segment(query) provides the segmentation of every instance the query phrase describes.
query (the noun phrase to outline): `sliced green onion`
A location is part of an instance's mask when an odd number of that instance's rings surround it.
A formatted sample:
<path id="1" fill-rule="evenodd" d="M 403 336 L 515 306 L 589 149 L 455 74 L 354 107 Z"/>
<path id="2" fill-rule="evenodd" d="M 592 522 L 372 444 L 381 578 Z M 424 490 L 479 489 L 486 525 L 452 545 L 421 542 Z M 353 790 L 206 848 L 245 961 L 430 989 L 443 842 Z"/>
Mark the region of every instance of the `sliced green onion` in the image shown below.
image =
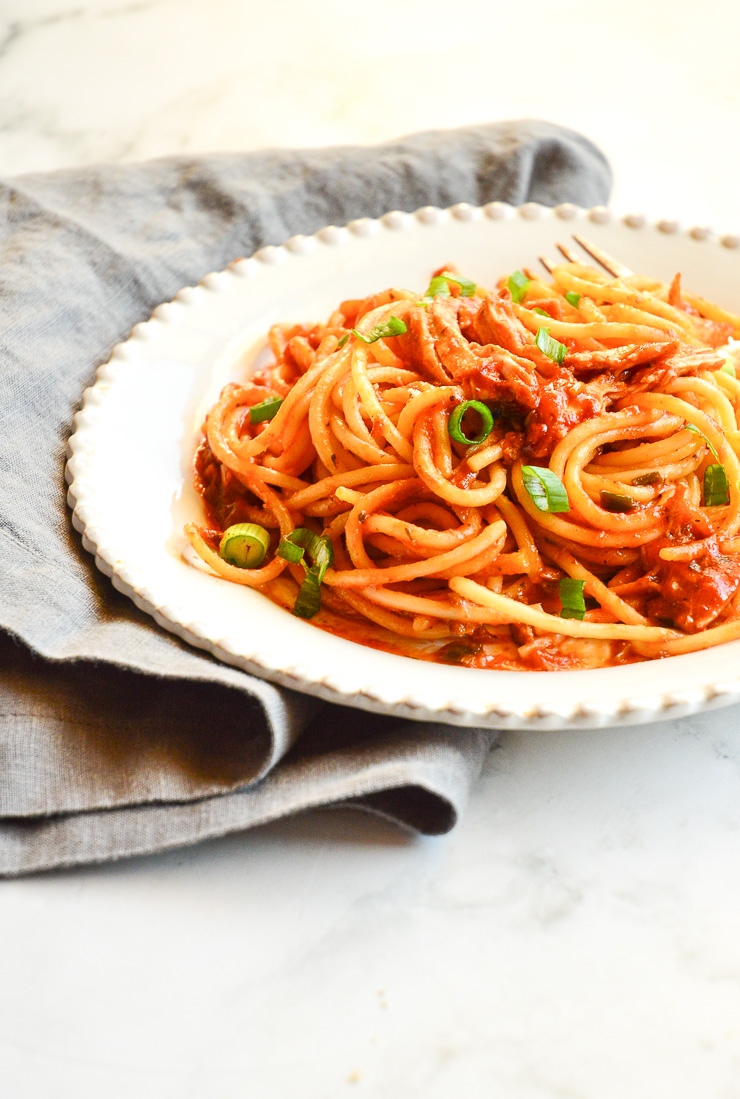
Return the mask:
<path id="1" fill-rule="evenodd" d="M 259 525 L 251 523 L 243 523 L 230 526 L 224 533 L 219 545 L 219 556 L 230 565 L 240 568 L 252 569 L 260 566 L 264 560 L 269 546 L 269 534 L 267 530 Z"/>
<path id="2" fill-rule="evenodd" d="M 347 331 L 338 341 L 337 345 L 337 349 L 340 349 L 345 346 L 350 337 L 351 333 Z"/>
<path id="3" fill-rule="evenodd" d="M 403 334 L 407 332 L 407 327 L 405 323 L 395 316 L 391 315 L 388 321 L 384 322 L 380 322 L 371 329 L 367 336 L 362 334 L 355 327 L 351 330 L 357 337 L 367 344 L 371 344 L 380 339 Z"/>
<path id="4" fill-rule="evenodd" d="M 274 418 L 283 402 L 283 398 L 273 396 L 266 399 L 250 408 L 249 414 L 250 422 L 253 424 L 271 420 Z"/>
<path id="5" fill-rule="evenodd" d="M 570 292 L 566 292 L 565 297 L 566 301 L 575 308 L 577 308 L 582 295 L 572 291 L 568 291 Z"/>
<path id="6" fill-rule="evenodd" d="M 634 507 L 634 501 L 629 495 L 616 493 L 606 490 L 602 490 L 600 497 L 601 505 L 604 510 L 617 513 L 630 512 Z"/>
<path id="7" fill-rule="evenodd" d="M 539 307 L 534 307 L 532 311 L 540 315 L 547 317 L 548 319 L 552 319 L 551 315 L 545 310 Z"/>
<path id="8" fill-rule="evenodd" d="M 546 467 L 524 465 L 521 470 L 524 486 L 537 508 L 541 511 L 552 512 L 566 512 L 570 510 L 566 489 L 556 474 Z"/>
<path id="9" fill-rule="evenodd" d="M 459 404 L 453 409 L 448 422 L 448 434 L 455 441 L 467 446 L 478 445 L 486 440 L 490 435 L 494 425 L 494 417 L 486 405 L 476 400 L 469 400 Z M 469 439 L 462 430 L 462 420 L 466 413 L 472 409 L 481 419 L 481 429 L 479 435 Z"/>
<path id="10" fill-rule="evenodd" d="M 437 276 L 432 279 L 420 304 L 431 304 L 435 297 L 439 297 L 446 298 L 450 296 L 449 281 L 442 276 Z"/>
<path id="11" fill-rule="evenodd" d="M 306 575 L 300 589 L 292 610 L 293 615 L 301 618 L 309 619 L 319 612 L 321 604 L 320 581 L 316 569 L 312 568 L 307 570 Z"/>
<path id="12" fill-rule="evenodd" d="M 531 281 L 521 270 L 517 270 L 510 275 L 507 285 L 512 297 L 512 300 L 516 303 L 520 303 L 524 298 Z"/>
<path id="13" fill-rule="evenodd" d="M 448 272 L 443 272 L 441 277 L 449 281 L 456 283 L 460 288 L 461 296 L 466 297 L 470 297 L 475 294 L 477 287 L 475 283 L 465 277 L 458 275 L 454 275 Z"/>
<path id="14" fill-rule="evenodd" d="M 291 563 L 296 563 L 302 559 L 304 555 L 304 549 L 294 543 L 288 538 L 282 538 L 277 548 L 276 555 Z"/>
<path id="15" fill-rule="evenodd" d="M 688 422 L 686 426 L 688 430 L 701 436 L 704 440 L 707 446 L 715 458 L 719 460 L 719 456 L 714 446 L 703 432 L 698 427 Z"/>
<path id="16" fill-rule="evenodd" d="M 558 364 L 562 363 L 566 353 L 567 349 L 565 345 L 550 337 L 548 328 L 539 327 L 535 341 L 538 348 L 548 357 Z"/>
<path id="17" fill-rule="evenodd" d="M 736 375 L 736 365 L 733 357 L 727 356 L 723 365 L 719 370 L 728 374 L 734 378 Z"/>
<path id="18" fill-rule="evenodd" d="M 723 465 L 719 464 L 713 464 L 706 467 L 704 475 L 704 506 L 720 506 L 729 503 L 729 485 L 727 475 Z"/>
<path id="19" fill-rule="evenodd" d="M 481 651 L 482 646 L 468 639 L 462 638 L 461 639 L 450 643 L 437 650 L 435 658 L 445 663 L 463 665 L 466 657 L 470 657 Z"/>
<path id="20" fill-rule="evenodd" d="M 320 537 L 318 546 L 312 553 L 314 560 L 314 565 L 318 572 L 319 581 L 323 580 L 324 574 L 327 568 L 333 565 L 334 561 L 333 545 L 330 539 L 324 537 Z"/>
<path id="21" fill-rule="evenodd" d="M 450 297 L 449 283 L 453 282 L 460 287 L 461 296 L 468 297 L 475 295 L 477 285 L 465 277 L 444 272 L 432 279 L 420 304 L 430 304 L 435 297 Z"/>
<path id="22" fill-rule="evenodd" d="M 333 565 L 333 546 L 330 539 L 316 534 L 307 528 L 297 528 L 281 540 L 281 547 L 285 542 L 306 551 L 313 564 L 322 566 L 321 579 L 327 567 Z"/>
<path id="23" fill-rule="evenodd" d="M 327 568 L 334 564 L 333 544 L 330 539 L 318 535 L 306 528 L 297 528 L 282 539 L 278 548 L 278 555 L 295 564 L 300 560 L 304 567 L 306 575 L 301 586 L 292 611 L 294 615 L 307 619 L 312 617 L 321 609 L 320 586 Z M 312 563 L 310 567 L 305 562 L 304 555 L 309 557 Z"/>
<path id="24" fill-rule="evenodd" d="M 662 482 L 662 475 L 657 471 L 651 471 L 632 479 L 632 484 L 638 486 L 647 486 Z"/>
<path id="25" fill-rule="evenodd" d="M 305 549 L 311 545 L 315 539 L 318 540 L 319 536 L 307 528 L 295 528 L 290 534 L 284 537 L 281 541 L 286 541 Z"/>
<path id="26" fill-rule="evenodd" d="M 562 609 L 559 616 L 564 619 L 571 618 L 580 620 L 584 619 L 586 609 L 584 597 L 585 581 L 571 578 L 562 578 L 559 583 L 559 593 Z"/>

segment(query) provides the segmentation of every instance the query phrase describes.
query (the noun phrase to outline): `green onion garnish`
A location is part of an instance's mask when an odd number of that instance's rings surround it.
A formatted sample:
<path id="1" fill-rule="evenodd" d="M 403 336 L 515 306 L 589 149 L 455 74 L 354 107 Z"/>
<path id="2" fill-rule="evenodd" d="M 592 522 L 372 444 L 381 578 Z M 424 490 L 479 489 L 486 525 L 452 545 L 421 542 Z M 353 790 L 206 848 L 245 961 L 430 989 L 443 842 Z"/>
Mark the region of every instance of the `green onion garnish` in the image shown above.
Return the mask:
<path id="1" fill-rule="evenodd" d="M 582 295 L 572 291 L 568 291 L 570 292 L 566 292 L 565 297 L 566 301 L 575 308 L 577 308 Z"/>
<path id="2" fill-rule="evenodd" d="M 274 418 L 283 402 L 283 398 L 273 396 L 266 399 L 250 408 L 249 414 L 250 422 L 253 424 L 271 420 Z"/>
<path id="3" fill-rule="evenodd" d="M 462 638 L 446 645 L 436 651 L 435 658 L 445 663 L 461 665 L 464 664 L 465 660 L 481 651 L 481 645 L 467 638 Z"/>
<path id="4" fill-rule="evenodd" d="M 367 344 L 371 344 L 380 339 L 403 334 L 407 332 L 407 327 L 405 323 L 395 316 L 391 315 L 388 321 L 379 323 L 372 328 L 366 337 L 355 328 L 351 330 L 357 337 Z"/>
<path id="5" fill-rule="evenodd" d="M 521 270 L 517 270 L 510 275 L 507 285 L 512 297 L 512 300 L 516 303 L 520 303 L 524 298 L 531 281 Z"/>
<path id="6" fill-rule="evenodd" d="M 453 409 L 448 422 L 448 433 L 453 440 L 467 446 L 477 445 L 484 442 L 490 435 L 494 425 L 494 417 L 486 405 L 476 400 L 469 400 L 459 404 Z M 469 410 L 474 411 L 479 416 L 481 423 L 481 429 L 478 435 L 472 438 L 467 437 L 462 430 L 462 419 Z"/>
<path id="7" fill-rule="evenodd" d="M 632 479 L 632 484 L 638 486 L 647 486 L 662 482 L 662 475 L 657 471 L 651 471 Z"/>
<path id="8" fill-rule="evenodd" d="M 236 567 L 250 569 L 259 567 L 264 560 L 269 546 L 269 532 L 261 526 L 251 523 L 242 523 L 230 526 L 224 533 L 219 545 L 219 556 L 229 564 Z"/>
<path id="9" fill-rule="evenodd" d="M 460 288 L 461 296 L 466 297 L 470 297 L 475 294 L 477 287 L 475 283 L 465 277 L 458 275 L 454 275 L 448 272 L 443 272 L 441 277 L 446 280 L 456 283 Z"/>
<path id="10" fill-rule="evenodd" d="M 296 563 L 302 559 L 304 555 L 304 548 L 295 544 L 288 538 L 282 538 L 276 551 L 276 555 L 291 563 Z"/>
<path id="11" fill-rule="evenodd" d="M 606 490 L 602 490 L 600 497 L 601 505 L 604 510 L 617 513 L 628 512 L 632 510 L 634 506 L 634 501 L 629 495 L 616 493 Z"/>
<path id="12" fill-rule="evenodd" d="M 445 298 L 450 296 L 450 292 L 448 280 L 442 276 L 437 276 L 432 279 L 422 300 L 422 304 L 428 304 L 432 302 L 435 297 L 441 297 Z"/>
<path id="13" fill-rule="evenodd" d="M 719 370 L 728 374 L 733 377 L 737 376 L 736 375 L 736 368 L 734 360 L 732 357 L 726 357 L 723 365 Z"/>
<path id="14" fill-rule="evenodd" d="M 314 548 L 309 548 L 308 552 L 313 557 L 314 565 L 319 571 L 319 580 L 322 580 L 327 568 L 333 565 L 334 559 L 333 545 L 330 539 L 321 536 L 318 541 L 318 545 Z"/>
<path id="15" fill-rule="evenodd" d="M 333 546 L 330 539 L 316 534 L 307 528 L 297 528 L 288 535 L 282 539 L 278 551 L 288 545 L 304 550 L 315 565 L 322 565 L 321 574 L 322 578 L 327 567 L 333 565 Z M 288 560 L 300 560 L 303 554 L 297 557 L 287 556 L 283 553 L 279 553 Z"/>
<path id="16" fill-rule="evenodd" d="M 584 619 L 586 609 L 584 595 L 585 581 L 571 578 L 564 578 L 559 581 L 559 593 L 562 609 L 559 616 L 564 619 L 571 618 L 580 620 Z"/>
<path id="17" fill-rule="evenodd" d="M 537 508 L 541 511 L 552 512 L 566 512 L 570 510 L 566 489 L 556 474 L 546 467 L 524 465 L 521 470 L 524 486 Z"/>
<path id="18" fill-rule="evenodd" d="M 470 297 L 475 294 L 477 287 L 475 283 L 465 277 L 445 272 L 433 278 L 430 283 L 421 304 L 430 304 L 435 297 L 450 297 L 449 282 L 453 282 L 460 287 L 461 296 Z"/>
<path id="19" fill-rule="evenodd" d="M 539 307 L 535 307 L 532 311 L 548 318 L 548 319 L 552 319 L 549 313 L 545 310 Z"/>
<path id="20" fill-rule="evenodd" d="M 312 618 L 320 609 L 321 604 L 320 581 L 317 571 L 313 567 L 306 570 L 306 575 L 297 595 L 291 614 L 304 619 Z"/>
<path id="21" fill-rule="evenodd" d="M 277 551 L 278 555 L 294 564 L 301 560 L 306 574 L 292 611 L 294 615 L 307 619 L 312 617 L 321 609 L 320 586 L 327 568 L 334 563 L 333 545 L 330 539 L 318 535 L 306 528 L 297 528 L 287 536 L 282 538 Z M 304 560 L 304 553 L 308 556 L 312 563 L 309 567 Z"/>
<path id="22" fill-rule="evenodd" d="M 714 446 L 703 432 L 693 424 L 687 423 L 687 430 L 700 435 L 704 440 L 707 446 L 715 458 L 719 460 L 719 456 Z"/>
<path id="23" fill-rule="evenodd" d="M 720 506 L 729 503 L 729 485 L 727 475 L 723 465 L 719 464 L 713 464 L 706 467 L 704 475 L 704 506 Z"/>
<path id="24" fill-rule="evenodd" d="M 538 348 L 548 357 L 558 364 L 562 363 L 567 350 L 566 346 L 549 336 L 549 329 L 541 326 L 538 330 L 535 342 Z"/>
<path id="25" fill-rule="evenodd" d="M 347 331 L 338 341 L 337 345 L 337 349 L 340 349 L 345 346 L 350 337 L 351 333 Z"/>

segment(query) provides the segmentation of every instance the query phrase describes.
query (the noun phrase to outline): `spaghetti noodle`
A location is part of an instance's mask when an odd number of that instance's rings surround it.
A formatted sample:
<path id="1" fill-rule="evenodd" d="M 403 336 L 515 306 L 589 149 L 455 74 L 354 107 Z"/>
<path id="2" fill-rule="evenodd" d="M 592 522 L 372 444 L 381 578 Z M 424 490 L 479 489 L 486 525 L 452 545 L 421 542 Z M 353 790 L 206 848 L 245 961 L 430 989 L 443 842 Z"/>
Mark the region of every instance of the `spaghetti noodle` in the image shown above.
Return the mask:
<path id="1" fill-rule="evenodd" d="M 515 271 L 488 292 L 449 268 L 438 270 L 424 296 L 397 288 L 341 304 L 324 325 L 273 326 L 269 338 L 274 362 L 241 384 L 228 384 L 206 418 L 194 470 L 208 521 L 185 528 L 189 541 L 206 566 L 229 581 L 258 588 L 271 600 L 333 633 L 390 651 L 472 667 L 541 670 L 605 666 L 688 652 L 740 637 L 740 382 L 735 377 L 731 342 L 740 335 L 740 318 L 681 289 L 679 275 L 668 285 L 642 275 L 612 279 L 589 267 L 568 263 L 554 269 L 548 282 Z"/>

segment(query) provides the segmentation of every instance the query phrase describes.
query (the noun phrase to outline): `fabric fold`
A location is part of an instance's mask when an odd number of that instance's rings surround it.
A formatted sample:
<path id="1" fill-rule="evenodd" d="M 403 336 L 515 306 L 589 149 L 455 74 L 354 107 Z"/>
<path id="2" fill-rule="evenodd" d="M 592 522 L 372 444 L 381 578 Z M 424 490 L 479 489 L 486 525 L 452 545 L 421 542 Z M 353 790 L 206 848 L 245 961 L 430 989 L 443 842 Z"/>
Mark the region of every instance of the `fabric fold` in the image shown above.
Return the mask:
<path id="1" fill-rule="evenodd" d="M 333 805 L 344 805 L 373 812 L 407 828 L 433 836 L 449 831 L 462 813 L 485 758 L 496 739 L 496 732 L 408 722 L 399 723 L 333 706 L 330 723 L 321 717 L 277 768 L 259 784 L 190 801 L 123 805 L 95 811 L 25 817 L 6 816 L 0 823 L 0 874 L 7 876 L 167 850 L 263 824 L 308 809 Z"/>
<path id="2" fill-rule="evenodd" d="M 71 525 L 63 480 L 65 445 L 83 391 L 116 342 L 182 288 L 269 243 L 391 210 L 490 201 L 599 204 L 607 200 L 611 173 L 601 153 L 583 137 L 548 123 L 527 120 L 420 134 L 375 147 L 257 152 L 102 166 L 0 180 L 0 398 L 5 413 L 0 458 L 0 875 L 117 857 L 193 842 L 318 804 L 349 801 L 426 832 L 452 827 L 493 738 L 489 734 L 371 717 L 367 744 L 343 710 L 283 689 L 219 662 L 162 630 L 100 575 Z M 316 736 L 317 721 L 323 737 L 348 736 L 339 748 Z M 312 758 L 302 746 L 321 744 Z"/>

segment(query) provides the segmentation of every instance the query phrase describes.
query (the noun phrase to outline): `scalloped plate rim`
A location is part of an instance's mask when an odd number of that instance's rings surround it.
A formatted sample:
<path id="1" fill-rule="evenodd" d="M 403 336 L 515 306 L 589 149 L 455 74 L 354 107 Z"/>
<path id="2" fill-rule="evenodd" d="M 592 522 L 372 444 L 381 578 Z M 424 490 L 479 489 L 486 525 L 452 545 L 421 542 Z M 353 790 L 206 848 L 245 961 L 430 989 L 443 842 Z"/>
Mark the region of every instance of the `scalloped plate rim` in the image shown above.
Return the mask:
<path id="1" fill-rule="evenodd" d="M 519 218 L 528 223 L 562 220 L 564 234 L 568 223 L 590 222 L 595 226 L 616 225 L 632 230 L 647 230 L 682 240 L 718 246 L 739 256 L 740 238 L 733 236 L 717 237 L 703 226 L 681 231 L 676 221 L 663 219 L 651 224 L 642 214 L 619 217 L 604 206 L 586 210 L 567 203 L 551 209 L 531 202 L 517 208 L 501 202 L 475 208 L 464 203 L 445 209 L 427 206 L 411 213 L 392 211 L 378 219 L 358 219 L 343 227 L 327 226 L 310 236 L 294 236 L 280 246 L 269 245 L 245 259 L 237 259 L 222 271 L 209 273 L 197 285 L 183 287 L 170 302 L 159 304 L 149 320 L 136 324 L 128 338 L 115 346 L 108 361 L 97 369 L 95 381 L 85 391 L 67 447 L 68 501 L 85 549 L 94 555 L 96 565 L 124 593 L 163 627 L 227 663 L 281 685 L 342 704 L 417 720 L 434 720 L 452 725 L 540 729 L 638 724 L 728 705 L 740 700 L 740 675 L 701 682 L 691 687 L 656 694 L 628 689 L 634 670 L 660 664 L 686 667 L 698 654 L 670 658 L 664 661 L 583 672 L 511 673 L 452 668 L 383 653 L 383 661 L 402 662 L 399 680 L 414 679 L 409 667 L 435 669 L 436 678 L 456 678 L 455 673 L 486 678 L 493 688 L 504 677 L 521 677 L 523 688 L 532 677 L 598 677 L 619 675 L 626 684 L 616 692 L 623 697 L 606 703 L 598 698 L 595 679 L 593 697 L 574 697 L 570 703 L 553 707 L 541 701 L 523 706 L 497 700 L 473 706 L 454 695 L 436 704 L 426 703 L 416 689 L 386 688 L 375 682 L 345 685 L 333 674 L 314 666 L 287 664 L 259 651 L 235 651 L 226 638 L 213 636 L 213 628 L 189 619 L 186 607 L 164 603 L 135 569 L 121 561 L 95 519 L 95 500 L 86 495 L 84 468 L 95 443 L 95 409 L 111 398 L 105 387 L 116 385 L 116 365 L 146 354 L 147 346 L 168 330 L 173 332 L 237 280 L 247 285 L 265 271 L 311 258 L 321 246 L 340 250 L 350 242 L 368 240 L 388 232 L 398 239 L 401 231 L 412 226 L 431 231 L 440 226 L 486 221 L 502 224 Z M 357 653 L 360 647 L 372 666 L 379 651 L 334 638 Z M 740 650 L 740 641 L 720 647 Z M 326 639 L 322 630 L 313 632 Z"/>

